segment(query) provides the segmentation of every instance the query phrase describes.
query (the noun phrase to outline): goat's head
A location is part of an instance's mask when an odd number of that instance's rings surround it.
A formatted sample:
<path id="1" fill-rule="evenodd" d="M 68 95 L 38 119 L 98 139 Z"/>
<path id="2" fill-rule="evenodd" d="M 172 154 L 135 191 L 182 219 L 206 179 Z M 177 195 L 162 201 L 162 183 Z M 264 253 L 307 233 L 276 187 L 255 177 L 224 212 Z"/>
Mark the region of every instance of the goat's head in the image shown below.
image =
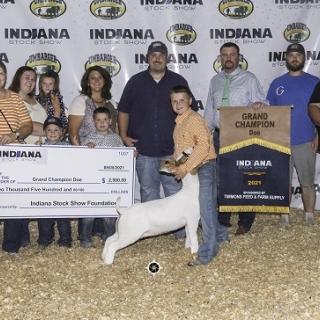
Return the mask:
<path id="1" fill-rule="evenodd" d="M 192 152 L 193 151 L 193 147 L 188 147 L 190 148 L 185 149 L 176 159 L 170 158 L 165 159 L 161 161 L 159 171 L 161 172 L 172 173 L 173 170 L 180 165 L 186 162 L 189 156 Z"/>

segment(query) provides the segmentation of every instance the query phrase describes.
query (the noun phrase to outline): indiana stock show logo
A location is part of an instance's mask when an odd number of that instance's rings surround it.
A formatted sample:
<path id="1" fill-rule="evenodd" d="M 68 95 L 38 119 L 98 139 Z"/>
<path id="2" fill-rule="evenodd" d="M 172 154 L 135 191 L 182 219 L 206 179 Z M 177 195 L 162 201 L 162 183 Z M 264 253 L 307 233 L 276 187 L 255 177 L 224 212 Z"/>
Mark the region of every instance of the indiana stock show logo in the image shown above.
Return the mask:
<path id="1" fill-rule="evenodd" d="M 38 76 L 51 70 L 59 73 L 61 69 L 61 64 L 60 62 L 55 55 L 47 52 L 41 52 L 43 53 L 38 53 L 30 55 L 25 65 L 30 67 L 34 69 Z"/>
<path id="2" fill-rule="evenodd" d="M 124 15 L 126 11 L 126 7 L 125 3 L 121 0 L 96 0 L 91 2 L 90 9 L 91 13 L 96 17 L 101 19 L 108 20 L 112 20 L 117 19 Z"/>
<path id="3" fill-rule="evenodd" d="M 87 63 L 86 61 L 85 68 L 86 70 L 91 67 L 94 66 L 99 66 L 106 69 L 110 74 L 112 78 L 113 77 L 116 76 L 120 71 L 121 70 L 121 66 L 119 62 L 116 58 L 115 56 L 108 54 L 102 53 L 98 53 L 100 54 L 96 54 L 89 57 Z"/>
<path id="4" fill-rule="evenodd" d="M 169 41 L 174 44 L 182 46 L 188 45 L 195 41 L 196 37 L 197 37 L 196 33 L 191 25 L 180 23 L 176 23 L 178 24 L 171 25 L 169 30 L 167 32 L 166 36 Z"/>
<path id="5" fill-rule="evenodd" d="M 288 25 L 283 34 L 285 39 L 289 42 L 294 43 L 299 43 L 307 40 L 310 36 L 310 31 L 305 23 L 296 22 Z"/>
<path id="6" fill-rule="evenodd" d="M 249 0 L 236 1 L 228 0 L 224 0 L 220 2 L 218 7 L 221 14 L 228 18 L 235 19 L 243 19 L 249 16 L 253 11 L 253 3 Z"/>
<path id="7" fill-rule="evenodd" d="M 66 5 L 64 1 L 62 0 L 52 0 L 48 1 L 40 0 L 35 0 L 31 2 L 30 7 L 30 11 L 35 15 L 40 18 L 47 19 L 54 19 L 59 17 L 65 13 L 66 9 Z"/>
<path id="8" fill-rule="evenodd" d="M 220 57 L 219 55 L 215 61 L 214 61 L 213 65 L 213 69 L 218 73 L 222 71 L 222 67 Z M 241 53 L 239 56 L 239 65 L 242 69 L 247 70 L 248 68 L 248 63 Z"/>

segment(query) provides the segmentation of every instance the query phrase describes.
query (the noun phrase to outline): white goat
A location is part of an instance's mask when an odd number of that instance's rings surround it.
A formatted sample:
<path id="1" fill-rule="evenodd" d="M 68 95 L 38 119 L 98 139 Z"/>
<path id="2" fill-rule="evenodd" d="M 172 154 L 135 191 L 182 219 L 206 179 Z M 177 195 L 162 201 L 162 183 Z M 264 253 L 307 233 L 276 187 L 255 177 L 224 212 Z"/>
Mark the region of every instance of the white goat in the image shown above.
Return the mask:
<path id="1" fill-rule="evenodd" d="M 186 233 L 186 237 L 185 248 L 191 248 L 191 253 L 196 253 L 198 250 L 198 245 L 197 230 L 200 217 L 199 196 L 199 181 L 196 169 L 195 172 L 189 173 L 182 179 L 182 189 L 175 194 L 166 198 L 135 204 L 125 209 L 120 209 L 120 196 L 117 200 L 117 211 L 120 215 L 117 222 L 115 234 L 107 239 L 103 250 L 102 257 L 105 264 L 113 264 L 115 254 L 117 250 L 124 248 L 142 238 L 159 235 L 185 227 Z M 187 155 L 192 152 L 192 148 L 188 148 L 177 160 L 169 159 L 162 161 L 160 171 L 170 173 L 180 164 L 186 161 Z"/>

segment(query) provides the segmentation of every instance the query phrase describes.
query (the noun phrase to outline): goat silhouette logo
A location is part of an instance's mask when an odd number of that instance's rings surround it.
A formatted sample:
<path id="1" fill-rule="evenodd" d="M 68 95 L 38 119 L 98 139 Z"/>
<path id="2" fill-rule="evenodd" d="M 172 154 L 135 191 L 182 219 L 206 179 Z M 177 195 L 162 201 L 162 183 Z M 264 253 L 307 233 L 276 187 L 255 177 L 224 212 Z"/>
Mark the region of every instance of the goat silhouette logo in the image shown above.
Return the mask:
<path id="1" fill-rule="evenodd" d="M 43 1 L 35 0 L 31 2 L 30 7 L 30 11 L 35 15 L 40 18 L 47 19 L 54 19 L 59 17 L 65 13 L 66 9 L 66 5 L 64 1 L 63 0 L 59 0 Z"/>
<path id="2" fill-rule="evenodd" d="M 220 59 L 220 57 L 219 55 L 215 61 L 214 61 L 213 65 L 213 69 L 218 73 L 222 71 L 222 67 Z M 239 65 L 242 69 L 247 70 L 248 66 L 248 62 L 246 60 L 241 53 L 239 56 Z"/>
<path id="3" fill-rule="evenodd" d="M 54 54 L 53 54 L 45 52 L 41 53 L 38 53 L 30 55 L 25 65 L 30 67 L 34 69 L 37 75 L 40 75 L 47 72 L 51 70 L 56 72 L 59 73 L 61 69 L 61 64 L 60 62 Z"/>
<path id="4" fill-rule="evenodd" d="M 126 7 L 125 3 L 121 0 L 114 1 L 111 0 L 107 1 L 109 0 L 102 1 L 104 0 L 100 0 L 98 1 L 92 1 L 91 5 L 90 6 L 90 10 L 93 15 L 98 18 L 106 20 L 112 20 L 117 19 L 124 15 L 126 11 Z"/>
<path id="5" fill-rule="evenodd" d="M 195 41 L 196 37 L 196 33 L 191 25 L 180 23 L 178 23 L 171 26 L 166 35 L 167 39 L 172 43 L 182 46 L 188 45 Z"/>
<path id="6" fill-rule="evenodd" d="M 307 40 L 310 36 L 310 31 L 306 24 L 298 22 L 294 23 L 288 24 L 286 29 L 285 29 L 283 34 L 285 39 L 289 42 L 294 43 L 299 43 Z"/>
<path id="7" fill-rule="evenodd" d="M 111 77 L 113 77 L 119 73 L 121 69 L 121 66 L 119 62 L 115 56 L 108 54 L 102 53 L 98 53 L 100 54 L 96 54 L 89 57 L 88 60 L 85 65 L 85 69 L 87 69 L 92 66 L 96 66 L 94 65 L 100 66 L 104 68 L 110 73 Z"/>
<path id="8" fill-rule="evenodd" d="M 249 0 L 244 0 L 240 1 L 222 1 L 220 2 L 218 7 L 221 14 L 228 18 L 235 19 L 243 19 L 248 17 L 253 11 L 253 3 Z"/>

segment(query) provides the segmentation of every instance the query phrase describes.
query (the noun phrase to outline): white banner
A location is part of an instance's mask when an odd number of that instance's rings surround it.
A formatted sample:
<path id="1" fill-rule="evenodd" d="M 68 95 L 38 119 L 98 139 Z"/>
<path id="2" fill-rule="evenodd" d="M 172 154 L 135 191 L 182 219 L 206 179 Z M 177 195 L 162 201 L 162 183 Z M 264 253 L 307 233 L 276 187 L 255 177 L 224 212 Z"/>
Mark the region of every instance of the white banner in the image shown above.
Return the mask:
<path id="1" fill-rule="evenodd" d="M 11 83 L 12 78 L 19 66 L 26 65 L 31 66 L 39 75 L 51 68 L 59 73 L 61 90 L 66 107 L 70 106 L 72 99 L 79 94 L 80 81 L 85 69 L 93 65 L 99 65 L 106 68 L 110 73 L 113 81 L 112 92 L 114 101 L 119 101 L 124 87 L 130 77 L 148 67 L 146 56 L 147 49 L 152 41 L 161 40 L 169 48 L 168 69 L 179 73 L 187 79 L 200 108 L 201 113 L 206 101 L 210 79 L 220 70 L 219 49 L 223 43 L 231 41 L 239 45 L 241 56 L 240 66 L 254 73 L 258 78 L 266 93 L 272 80 L 287 71 L 285 64 L 285 50 L 290 43 L 302 43 L 306 50 L 306 60 L 305 71 L 320 76 L 319 23 L 320 2 L 316 0 L 276 0 L 272 1 L 244 0 L 135 0 L 22 0 L 0 0 L 0 32 L 2 36 L 0 59 L 7 65 L 8 73 L 7 86 Z"/>
<path id="2" fill-rule="evenodd" d="M 89 217 L 118 216 L 115 209 L 117 196 L 121 196 L 121 206 L 126 207 L 132 205 L 134 201 L 135 169 L 134 148 L 94 148 L 67 146 L 48 146 L 10 145 L 8 146 L 0 146 L 0 217 L 5 218 L 11 217 L 15 218 L 26 217 L 30 218 L 67 217 Z"/>
<path id="3" fill-rule="evenodd" d="M 231 41 L 239 45 L 241 56 L 240 66 L 256 74 L 266 94 L 272 80 L 286 72 L 285 53 L 287 46 L 292 43 L 300 43 L 306 48 L 306 58 L 305 71 L 320 76 L 319 24 L 320 0 L 276 0 L 272 1 L 244 0 L 113 0 L 22 0 L 0 0 L 0 32 L 2 36 L 0 59 L 6 64 L 8 71 L 7 87 L 11 82 L 14 74 L 21 65 L 28 65 L 35 69 L 39 75 L 50 69 L 60 73 L 60 88 L 67 108 L 79 93 L 81 77 L 86 69 L 93 65 L 99 65 L 107 69 L 111 74 L 113 83 L 112 90 L 113 99 L 118 102 L 126 83 L 130 77 L 148 67 L 146 56 L 147 49 L 152 41 L 159 40 L 165 43 L 168 48 L 168 69 L 179 73 L 187 79 L 191 89 L 197 100 L 201 115 L 206 102 L 210 80 L 221 68 L 219 49 L 223 43 Z M 293 202 L 292 206 L 301 206 Z"/>

